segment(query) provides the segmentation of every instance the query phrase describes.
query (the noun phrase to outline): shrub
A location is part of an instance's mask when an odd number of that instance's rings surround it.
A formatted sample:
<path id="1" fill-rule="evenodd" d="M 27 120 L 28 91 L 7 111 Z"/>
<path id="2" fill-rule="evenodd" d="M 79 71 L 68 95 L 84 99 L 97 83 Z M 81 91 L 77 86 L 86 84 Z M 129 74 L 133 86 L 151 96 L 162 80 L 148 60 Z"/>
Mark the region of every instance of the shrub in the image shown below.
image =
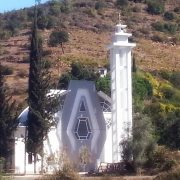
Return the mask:
<path id="1" fill-rule="evenodd" d="M 180 7 L 175 7 L 174 10 L 174 12 L 179 13 L 180 13 Z"/>
<path id="2" fill-rule="evenodd" d="M 37 24 L 38 28 L 43 30 L 44 29 L 47 27 L 48 23 L 48 18 L 45 16 L 40 16 L 39 18 L 38 16 Z"/>
<path id="3" fill-rule="evenodd" d="M 117 0 L 116 3 L 116 5 L 117 7 L 126 6 L 128 5 L 128 0 Z"/>
<path id="4" fill-rule="evenodd" d="M 159 174 L 161 175 L 155 176 L 157 177 L 153 180 L 179 180 L 180 178 L 180 166 L 170 171 Z"/>
<path id="5" fill-rule="evenodd" d="M 0 31 L 0 40 L 4 40 L 10 38 L 11 34 L 9 31 L 2 31 L 4 30 Z"/>
<path id="6" fill-rule="evenodd" d="M 141 12 L 141 7 L 140 7 L 137 5 L 136 5 L 132 8 L 133 12 Z"/>
<path id="7" fill-rule="evenodd" d="M 168 32 L 172 34 L 173 34 L 177 33 L 175 32 L 178 31 L 178 25 L 177 24 L 169 23 L 165 23 L 164 25 L 164 29 Z"/>
<path id="8" fill-rule="evenodd" d="M 152 23 L 152 26 L 155 30 L 168 33 L 173 34 L 175 34 L 178 30 L 179 28 L 177 24 L 171 23 L 165 23 L 157 21 L 158 22 Z"/>
<path id="9" fill-rule="evenodd" d="M 134 96 L 138 97 L 142 100 L 146 98 L 151 97 L 153 93 L 153 89 L 151 83 L 145 78 L 138 75 L 135 75 L 133 78 L 133 92 Z"/>
<path id="10" fill-rule="evenodd" d="M 92 8 L 88 8 L 84 11 L 88 16 L 92 17 L 96 17 L 96 11 Z"/>
<path id="11" fill-rule="evenodd" d="M 148 8 L 147 6 L 147 10 L 150 14 L 159 15 L 157 14 L 162 14 L 164 11 L 164 3 L 162 1 L 150 0 L 146 2 L 148 3 L 147 4 Z"/>
<path id="12" fill-rule="evenodd" d="M 95 9 L 98 10 L 103 9 L 105 7 L 105 3 L 103 1 L 99 1 L 95 3 Z"/>
<path id="13" fill-rule="evenodd" d="M 44 60 L 44 68 L 48 69 L 51 68 L 51 64 L 52 65 L 50 61 L 48 60 Z"/>
<path id="14" fill-rule="evenodd" d="M 155 150 L 152 154 L 152 155 L 149 159 L 149 163 L 151 164 L 153 168 L 157 168 L 159 172 L 160 171 L 166 171 L 171 170 L 176 163 L 176 161 L 173 156 L 173 154 L 169 149 L 164 146 L 157 146 Z"/>
<path id="15" fill-rule="evenodd" d="M 12 75 L 13 73 L 13 69 L 10 67 L 6 66 L 2 66 L 2 74 L 5 75 Z"/>
<path id="16" fill-rule="evenodd" d="M 47 23 L 46 28 L 49 29 L 54 28 L 57 24 L 57 18 L 53 16 L 49 16 L 51 15 L 47 16 Z"/>
<path id="17" fill-rule="evenodd" d="M 163 70 L 162 70 L 157 73 L 164 79 L 169 81 L 171 76 L 171 73 L 167 71 Z"/>
<path id="18" fill-rule="evenodd" d="M 172 99 L 172 98 L 175 93 L 174 89 L 171 87 L 167 86 L 163 86 L 162 88 L 161 86 L 161 91 L 163 94 L 164 98 L 168 99 Z"/>
<path id="19" fill-rule="evenodd" d="M 170 81 L 175 87 L 180 88 L 180 72 L 173 72 L 170 78 Z"/>
<path id="20" fill-rule="evenodd" d="M 71 8 L 71 4 L 70 0 L 63 0 L 61 4 L 61 12 L 65 13 L 69 13 L 70 12 L 72 7 Z"/>
<path id="21" fill-rule="evenodd" d="M 164 43 L 168 42 L 167 36 L 159 34 L 156 34 L 152 36 L 151 39 L 156 42 L 166 42 Z"/>
<path id="22" fill-rule="evenodd" d="M 172 40 L 173 42 L 174 43 L 178 45 L 180 45 L 180 35 L 178 34 L 174 36 Z"/>
<path id="23" fill-rule="evenodd" d="M 164 13 L 164 18 L 167 20 L 173 20 L 175 17 L 173 13 L 174 12 L 170 12 L 168 11 Z"/>
<path id="24" fill-rule="evenodd" d="M 57 16 L 61 13 L 61 7 L 59 2 L 55 1 L 50 1 L 49 4 L 50 4 L 49 13 L 50 15 Z"/>
<path id="25" fill-rule="evenodd" d="M 164 23 L 158 21 L 154 23 L 152 23 L 152 26 L 155 30 L 163 32 L 165 31 L 164 27 Z"/>

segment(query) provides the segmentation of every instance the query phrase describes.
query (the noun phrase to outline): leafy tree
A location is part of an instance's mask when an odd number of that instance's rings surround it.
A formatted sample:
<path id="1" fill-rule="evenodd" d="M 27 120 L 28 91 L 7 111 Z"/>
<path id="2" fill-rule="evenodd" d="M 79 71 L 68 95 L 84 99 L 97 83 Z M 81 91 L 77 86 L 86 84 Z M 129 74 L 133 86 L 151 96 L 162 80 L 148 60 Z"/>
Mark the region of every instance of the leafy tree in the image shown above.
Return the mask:
<path id="1" fill-rule="evenodd" d="M 147 115 L 141 113 L 137 113 L 133 115 L 133 123 L 132 136 L 130 136 L 122 140 L 122 142 L 120 142 L 120 145 L 122 149 L 122 159 L 127 162 L 133 161 L 134 166 L 136 170 L 137 171 L 142 168 L 151 156 L 155 147 L 154 130 L 151 121 L 151 119 L 147 117 Z"/>
<path id="2" fill-rule="evenodd" d="M 68 42 L 69 38 L 69 36 L 67 32 L 65 31 L 58 31 L 57 30 L 53 31 L 50 35 L 49 40 L 49 44 L 54 47 L 60 44 L 63 52 L 64 53 L 63 47 L 63 43 Z"/>
<path id="3" fill-rule="evenodd" d="M 164 140 L 165 145 L 173 149 L 175 149 L 180 150 L 180 119 L 177 115 L 177 117 L 174 117 L 172 123 L 169 124 L 166 128 L 163 134 L 163 138 L 165 141 Z M 180 111 L 179 114 L 180 116 Z"/>
<path id="4" fill-rule="evenodd" d="M 61 11 L 64 13 L 69 13 L 72 7 L 71 4 L 71 0 L 62 0 L 61 7 Z"/>
<path id="5" fill-rule="evenodd" d="M 65 90 L 68 86 L 70 80 L 86 80 L 95 81 L 99 78 L 99 74 L 95 73 L 93 69 L 91 68 L 87 68 L 89 67 L 85 66 L 78 62 L 76 62 L 71 64 L 71 72 L 63 74 L 60 78 L 58 87 L 61 88 L 65 88 Z"/>
<path id="6" fill-rule="evenodd" d="M 96 85 L 97 91 L 102 91 L 108 95 L 110 96 L 111 94 L 111 86 L 110 82 L 111 84 L 110 77 L 108 74 L 107 76 L 98 78 L 96 81 Z"/>
<path id="7" fill-rule="evenodd" d="M 38 34 L 37 23 L 37 10 L 35 6 L 35 15 L 33 28 L 32 33 L 31 41 L 30 58 L 29 79 L 29 83 L 28 96 L 29 94 L 28 102 L 29 106 L 28 121 L 28 132 L 27 151 L 34 156 L 34 173 L 36 173 L 36 158 L 37 154 L 38 154 L 42 155 L 43 147 L 43 140 L 46 139 L 48 131 L 53 124 L 53 120 L 52 116 L 54 111 L 51 110 L 55 107 L 51 104 L 54 101 L 48 96 L 47 95 L 49 89 L 50 83 L 50 75 L 49 71 L 46 67 L 45 69 L 46 63 L 42 58 L 42 41 Z"/>
<path id="8" fill-rule="evenodd" d="M 38 28 L 44 30 L 46 27 L 47 29 L 48 23 L 48 19 L 46 15 L 41 15 L 40 17 L 39 15 L 37 22 Z"/>
<path id="9" fill-rule="evenodd" d="M 13 154 L 14 138 L 14 131 L 15 131 L 18 124 L 17 115 L 17 111 L 15 101 L 12 101 L 11 95 L 10 97 L 5 84 L 4 77 L 2 73 L 2 67 L 0 63 L 0 157 L 3 157 L 5 160 L 5 169 L 7 170 L 10 168 L 12 155 Z"/>
<path id="10" fill-rule="evenodd" d="M 49 3 L 50 7 L 49 10 L 49 14 L 55 16 L 59 16 L 61 12 L 61 7 L 60 2 L 53 0 L 54 1 L 50 1 Z"/>
<path id="11" fill-rule="evenodd" d="M 133 75 L 132 88 L 133 86 L 132 96 L 133 94 L 134 107 L 135 111 L 136 111 L 140 112 L 139 111 L 143 110 L 144 106 L 144 100 L 149 99 L 152 97 L 153 93 L 153 89 L 151 84 L 147 79 L 137 72 L 138 73 L 134 73 Z"/>

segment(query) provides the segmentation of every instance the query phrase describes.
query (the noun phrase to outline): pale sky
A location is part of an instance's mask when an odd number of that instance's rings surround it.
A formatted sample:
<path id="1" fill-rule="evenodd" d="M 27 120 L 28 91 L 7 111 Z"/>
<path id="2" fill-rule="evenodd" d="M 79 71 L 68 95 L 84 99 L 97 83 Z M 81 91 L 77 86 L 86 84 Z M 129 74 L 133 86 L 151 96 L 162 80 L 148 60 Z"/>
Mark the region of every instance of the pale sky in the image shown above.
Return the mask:
<path id="1" fill-rule="evenodd" d="M 25 7 L 30 7 L 34 5 L 35 4 L 35 0 L 0 0 L 0 13 L 6 12 L 8 11 L 21 9 Z M 49 0 L 41 0 L 41 3 L 47 2 Z"/>

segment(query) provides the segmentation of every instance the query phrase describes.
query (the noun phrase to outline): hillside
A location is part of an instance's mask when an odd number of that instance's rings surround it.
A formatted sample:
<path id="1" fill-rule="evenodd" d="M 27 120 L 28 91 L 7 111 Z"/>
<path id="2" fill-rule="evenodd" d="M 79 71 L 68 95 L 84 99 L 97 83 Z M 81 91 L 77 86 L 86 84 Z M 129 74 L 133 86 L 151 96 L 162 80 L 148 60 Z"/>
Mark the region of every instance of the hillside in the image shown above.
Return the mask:
<path id="1" fill-rule="evenodd" d="M 44 57 L 50 61 L 53 74 L 55 75 L 55 80 L 63 72 L 69 69 L 69 66 L 72 61 L 79 61 L 94 66 L 102 66 L 108 64 L 108 53 L 106 47 L 111 42 L 111 38 L 114 31 L 114 27 L 118 22 L 118 14 L 121 13 L 121 18 L 123 23 L 128 25 L 128 32 L 132 32 L 133 36 L 131 40 L 136 42 L 137 46 L 134 51 L 134 55 L 136 59 L 139 68 L 148 72 L 164 70 L 169 71 L 179 71 L 180 69 L 180 11 L 180 0 L 166 0 L 165 2 L 164 11 L 159 14 L 150 14 L 147 10 L 147 4 L 140 1 L 136 3 L 133 1 L 128 1 L 128 5 L 117 6 L 116 1 L 112 0 L 107 0 L 103 1 L 93 0 L 82 1 L 75 0 L 68 4 L 61 4 L 50 2 L 40 5 L 40 15 L 41 17 L 49 20 L 46 26 L 42 26 L 40 31 L 44 41 Z M 26 97 L 27 87 L 29 48 L 29 39 L 31 28 L 30 29 L 33 16 L 33 8 L 32 8 L 9 12 L 4 14 L 0 14 L 0 62 L 11 70 L 13 72 L 6 76 L 7 82 L 14 97 L 22 103 Z M 48 44 L 49 36 L 54 29 L 63 30 L 67 31 L 69 34 L 69 41 L 63 45 L 64 47 L 64 55 L 62 52 L 61 46 L 51 47 Z M 165 15 L 165 11 L 174 16 L 169 21 Z M 14 27 L 14 31 L 10 31 L 12 26 L 12 22 L 18 23 L 12 27 Z M 48 26 L 49 21 L 55 23 Z M 41 24 L 45 25 L 45 19 Z"/>

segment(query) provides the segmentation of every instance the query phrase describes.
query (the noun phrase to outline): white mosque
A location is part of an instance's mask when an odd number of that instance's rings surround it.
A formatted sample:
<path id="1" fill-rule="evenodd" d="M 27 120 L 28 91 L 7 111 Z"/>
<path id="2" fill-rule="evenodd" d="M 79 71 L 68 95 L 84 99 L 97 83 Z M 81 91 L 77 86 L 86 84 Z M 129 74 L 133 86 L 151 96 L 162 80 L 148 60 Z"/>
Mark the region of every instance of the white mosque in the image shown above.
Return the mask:
<path id="1" fill-rule="evenodd" d="M 53 157 L 58 158 L 62 152 L 65 152 L 67 156 L 76 167 L 80 165 L 80 155 L 83 149 L 89 150 L 88 151 L 89 160 L 86 165 L 86 171 L 97 168 L 101 162 L 108 162 L 106 163 L 119 162 L 121 159 L 121 152 L 119 144 L 123 137 L 127 136 L 126 125 L 131 129 L 132 125 L 132 102 L 131 53 L 132 48 L 135 47 L 135 43 L 129 43 L 128 39 L 132 34 L 126 33 L 126 25 L 121 24 L 116 25 L 116 30 L 111 45 L 107 47 L 110 51 L 111 90 L 111 98 L 102 92 L 97 92 L 95 86 L 94 82 L 88 81 L 76 81 L 78 80 L 71 81 L 67 90 L 52 90 L 51 93 L 60 95 L 60 101 L 58 113 L 55 113 L 54 118 L 57 123 L 57 127 L 52 127 L 48 135 L 48 139 L 44 141 L 44 151 L 43 170 L 46 172 L 51 171 L 58 166 L 57 162 L 52 161 Z M 27 133 L 26 124 L 28 111 L 28 107 L 19 115 L 19 125 L 15 135 L 15 156 L 14 154 L 15 173 L 26 174 L 34 172 L 34 161 L 32 156 L 26 152 L 25 139 Z M 37 156 L 36 172 L 40 172 L 42 165 L 42 161 L 40 156 Z"/>

